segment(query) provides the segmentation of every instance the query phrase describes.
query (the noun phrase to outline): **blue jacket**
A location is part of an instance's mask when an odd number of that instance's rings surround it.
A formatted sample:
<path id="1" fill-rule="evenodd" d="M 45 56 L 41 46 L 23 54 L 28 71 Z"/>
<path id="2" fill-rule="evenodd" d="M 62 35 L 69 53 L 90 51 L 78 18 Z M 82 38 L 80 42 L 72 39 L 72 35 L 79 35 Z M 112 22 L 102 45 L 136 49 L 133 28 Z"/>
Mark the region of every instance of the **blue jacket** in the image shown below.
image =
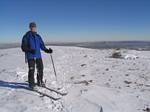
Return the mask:
<path id="1" fill-rule="evenodd" d="M 44 51 L 48 50 L 47 49 L 45 46 L 43 41 L 40 35 L 35 32 L 32 32 L 30 31 L 28 32 L 23 36 L 22 43 L 21 47 L 24 52 L 25 52 L 25 56 L 27 60 L 36 58 L 38 58 L 36 59 L 41 58 L 41 53 L 40 49 L 42 49 Z M 35 53 L 28 52 L 32 49 L 36 50 L 35 51 Z"/>

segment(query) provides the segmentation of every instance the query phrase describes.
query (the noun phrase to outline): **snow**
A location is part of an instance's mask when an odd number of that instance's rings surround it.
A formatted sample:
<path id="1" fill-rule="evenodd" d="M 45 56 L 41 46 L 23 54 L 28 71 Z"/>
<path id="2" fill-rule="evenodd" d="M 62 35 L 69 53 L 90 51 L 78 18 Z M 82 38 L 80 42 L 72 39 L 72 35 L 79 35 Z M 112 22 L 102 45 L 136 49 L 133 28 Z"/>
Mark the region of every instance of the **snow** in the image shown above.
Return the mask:
<path id="1" fill-rule="evenodd" d="M 130 54 L 127 55 L 123 58 L 128 59 L 137 59 L 138 57 L 134 55 Z"/>
<path id="2" fill-rule="evenodd" d="M 0 111 L 3 112 L 61 112 L 103 112 L 123 112 L 143 112 L 145 109 L 150 107 L 150 67 L 150 51 L 139 51 L 133 50 L 121 49 L 121 54 L 130 58 L 124 59 L 120 59 L 110 58 L 110 56 L 113 52 L 113 49 L 103 49 L 103 50 L 74 47 L 51 46 L 54 51 L 53 56 L 57 74 L 57 82 L 55 77 L 50 58 L 50 55 L 42 52 L 44 65 L 44 78 L 48 87 L 59 87 L 69 92 L 67 96 L 63 96 L 61 100 L 54 101 L 49 98 L 45 97 L 39 97 L 40 95 L 32 91 L 26 90 L 27 84 L 27 79 L 28 69 L 27 64 L 24 63 L 24 53 L 18 48 L 6 49 L 0 50 Z"/>

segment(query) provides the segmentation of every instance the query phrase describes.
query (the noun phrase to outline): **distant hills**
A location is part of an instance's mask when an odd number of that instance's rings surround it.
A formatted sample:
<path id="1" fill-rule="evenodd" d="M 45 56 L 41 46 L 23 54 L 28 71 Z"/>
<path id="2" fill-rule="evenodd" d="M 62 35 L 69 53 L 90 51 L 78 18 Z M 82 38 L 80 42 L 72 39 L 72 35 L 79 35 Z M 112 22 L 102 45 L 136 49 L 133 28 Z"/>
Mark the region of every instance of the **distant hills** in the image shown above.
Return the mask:
<path id="1" fill-rule="evenodd" d="M 98 42 L 55 42 L 57 43 L 53 42 L 54 43 L 47 42 L 46 45 L 57 46 L 70 46 L 83 47 L 88 48 L 99 49 L 103 49 L 118 48 L 134 49 L 141 50 L 150 50 L 150 41 L 102 41 Z M 13 48 L 20 47 L 20 43 L 12 43 L 2 44 L 1 42 L 0 46 L 0 50 L 1 49 Z"/>

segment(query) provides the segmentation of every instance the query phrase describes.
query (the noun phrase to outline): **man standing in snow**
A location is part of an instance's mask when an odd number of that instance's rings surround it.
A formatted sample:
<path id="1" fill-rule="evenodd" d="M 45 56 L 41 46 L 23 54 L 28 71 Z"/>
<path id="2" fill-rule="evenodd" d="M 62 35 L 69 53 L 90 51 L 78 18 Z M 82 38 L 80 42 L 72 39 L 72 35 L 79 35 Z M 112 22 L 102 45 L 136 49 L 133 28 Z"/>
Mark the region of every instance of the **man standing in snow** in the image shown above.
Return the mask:
<path id="1" fill-rule="evenodd" d="M 30 31 L 29 31 L 23 36 L 21 48 L 24 53 L 25 51 L 25 59 L 27 60 L 29 69 L 28 73 L 28 77 L 29 87 L 32 89 L 34 89 L 35 85 L 34 74 L 35 69 L 35 65 L 36 65 L 37 71 L 37 85 L 40 86 L 45 86 L 43 79 L 43 63 L 41 55 L 41 51 L 39 50 L 42 50 L 46 52 L 47 53 L 52 53 L 53 51 L 50 47 L 48 50 L 45 46 L 43 41 L 40 35 L 38 34 L 37 34 L 36 30 L 36 26 L 35 22 L 31 22 L 29 25 Z"/>

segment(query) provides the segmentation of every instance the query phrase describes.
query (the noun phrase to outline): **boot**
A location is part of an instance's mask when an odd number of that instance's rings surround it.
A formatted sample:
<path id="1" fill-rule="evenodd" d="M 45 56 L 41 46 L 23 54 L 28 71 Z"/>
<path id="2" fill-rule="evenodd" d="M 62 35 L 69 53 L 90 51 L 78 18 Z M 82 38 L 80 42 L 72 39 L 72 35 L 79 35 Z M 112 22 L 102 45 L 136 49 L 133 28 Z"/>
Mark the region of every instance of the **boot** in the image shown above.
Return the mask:
<path id="1" fill-rule="evenodd" d="M 42 80 L 41 87 L 45 87 L 46 86 L 44 82 Z"/>
<path id="2" fill-rule="evenodd" d="M 37 85 L 41 87 L 45 87 L 45 83 L 43 81 L 39 81 L 38 80 Z"/>
<path id="3" fill-rule="evenodd" d="M 42 75 L 40 76 L 38 72 L 37 75 L 37 85 L 41 87 L 45 87 L 45 83 L 44 83 Z"/>
<path id="4" fill-rule="evenodd" d="M 32 90 L 34 90 L 35 86 L 35 84 L 29 84 L 29 88 Z"/>

